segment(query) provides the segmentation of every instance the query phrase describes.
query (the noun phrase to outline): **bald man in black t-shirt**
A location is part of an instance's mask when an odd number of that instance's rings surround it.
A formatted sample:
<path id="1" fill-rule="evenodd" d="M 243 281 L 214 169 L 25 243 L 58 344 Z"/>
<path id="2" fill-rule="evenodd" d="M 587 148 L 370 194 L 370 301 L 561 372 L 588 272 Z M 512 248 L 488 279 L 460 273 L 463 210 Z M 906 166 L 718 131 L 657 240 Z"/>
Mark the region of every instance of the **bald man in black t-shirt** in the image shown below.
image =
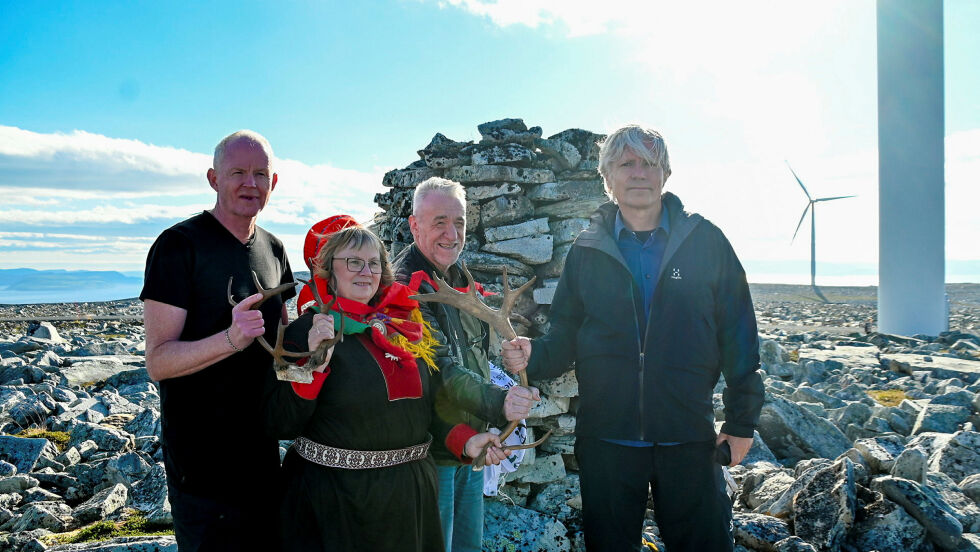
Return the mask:
<path id="1" fill-rule="evenodd" d="M 261 395 L 266 379 L 272 377 L 272 357 L 254 341 L 268 332 L 273 341 L 279 320 L 287 321 L 284 302 L 296 293 L 292 290 L 265 301 L 257 311 L 250 308 L 262 297 L 256 293 L 252 272 L 266 289 L 294 281 L 282 242 L 255 224 L 257 215 L 265 206 L 279 178 L 272 169 L 273 153 L 265 138 L 251 131 L 239 131 L 223 139 L 215 149 L 213 166 L 206 175 L 218 198 L 214 207 L 163 231 L 149 251 L 143 291 L 147 371 L 152 379 L 161 383 L 162 442 L 177 543 L 181 551 L 276 549 L 275 507 L 278 490 L 279 457 L 277 440 L 262 433 L 260 411 Z M 242 301 L 233 309 L 226 298 L 229 278 L 233 280 L 232 295 Z"/>

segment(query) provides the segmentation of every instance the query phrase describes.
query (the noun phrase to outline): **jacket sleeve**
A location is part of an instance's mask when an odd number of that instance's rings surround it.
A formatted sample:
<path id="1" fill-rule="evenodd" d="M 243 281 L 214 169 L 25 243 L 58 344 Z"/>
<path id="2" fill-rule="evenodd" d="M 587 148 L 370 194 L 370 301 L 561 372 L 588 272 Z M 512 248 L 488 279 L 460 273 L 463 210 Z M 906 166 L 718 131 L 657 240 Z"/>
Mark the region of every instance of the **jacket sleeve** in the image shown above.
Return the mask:
<path id="1" fill-rule="evenodd" d="M 532 352 L 526 371 L 530 379 L 547 379 L 556 377 L 568 371 L 576 356 L 577 335 L 582 324 L 584 313 L 584 308 L 578 286 L 580 271 L 578 264 L 580 253 L 579 248 L 572 246 L 566 259 L 565 267 L 559 280 L 550 310 L 550 329 L 547 334 L 534 340 L 532 344 Z"/>
<path id="2" fill-rule="evenodd" d="M 745 273 L 730 244 L 719 231 L 721 246 L 720 280 L 718 284 L 715 316 L 717 321 L 721 368 L 726 384 L 723 394 L 725 418 L 721 431 L 732 436 L 751 438 L 758 423 L 765 396 L 764 384 L 758 369 L 760 365 L 758 332 L 754 309 Z"/>
<path id="3" fill-rule="evenodd" d="M 440 418 L 437 414 L 433 413 L 432 420 L 430 424 L 429 431 L 433 438 L 433 446 L 445 448 L 463 464 L 467 464 L 471 463 L 472 459 L 464 455 L 464 448 L 467 441 L 478 432 L 466 424 L 461 423 L 457 424 L 451 424 Z"/>
<path id="4" fill-rule="evenodd" d="M 481 376 L 468 369 L 456 359 L 450 346 L 447 335 L 442 332 L 440 324 L 433 313 L 433 309 L 438 307 L 430 303 L 420 302 L 420 310 L 424 319 L 431 327 L 433 336 L 439 344 L 436 349 L 436 363 L 439 369 L 438 375 L 448 397 L 460 408 L 479 418 L 499 427 L 506 425 L 507 421 L 503 413 L 503 405 L 506 394 L 505 390 L 484 380 Z"/>
<path id="5" fill-rule="evenodd" d="M 312 383 L 306 384 L 278 380 L 273 371 L 269 369 L 269 376 L 265 385 L 262 408 L 266 433 L 277 439 L 293 439 L 301 435 L 308 422 L 313 416 L 316 409 L 318 394 L 329 372 L 329 368 L 322 373 L 313 373 L 314 379 Z M 312 325 L 313 312 L 308 312 L 287 326 L 284 339 L 284 348 L 291 351 L 307 350 L 307 335 Z"/>

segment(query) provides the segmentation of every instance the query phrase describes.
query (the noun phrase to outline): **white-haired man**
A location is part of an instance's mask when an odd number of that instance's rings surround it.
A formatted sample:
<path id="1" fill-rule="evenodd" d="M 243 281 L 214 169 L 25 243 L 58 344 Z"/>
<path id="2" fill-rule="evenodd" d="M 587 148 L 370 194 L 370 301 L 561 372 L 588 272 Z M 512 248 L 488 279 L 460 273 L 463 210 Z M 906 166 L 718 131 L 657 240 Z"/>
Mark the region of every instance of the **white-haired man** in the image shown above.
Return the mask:
<path id="1" fill-rule="evenodd" d="M 277 441 L 263 434 L 260 413 L 263 386 L 272 373 L 272 359 L 254 340 L 286 318 L 284 302 L 296 293 L 291 289 L 264 302 L 257 311 L 250 308 L 262 298 L 255 288 L 252 273 L 266 289 L 294 281 L 282 242 L 255 224 L 257 215 L 267 203 L 279 177 L 273 170 L 273 152 L 266 138 L 252 131 L 239 131 L 224 138 L 217 146 L 206 178 L 217 195 L 215 207 L 174 225 L 159 236 L 148 253 L 143 291 L 147 370 L 152 380 L 160 382 L 163 451 L 176 537 L 180 551 L 277 549 L 274 508 L 278 491 L 279 458 Z M 227 298 L 230 277 L 232 295 L 241 302 L 232 309 Z"/>
<path id="2" fill-rule="evenodd" d="M 438 303 L 422 303 L 420 310 L 438 335 L 437 339 L 449 348 L 448 354 L 440 355 L 435 407 L 437 415 L 449 424 L 466 424 L 478 432 L 486 431 L 488 426 L 503 427 L 507 422 L 524 418 L 539 395 L 537 390 L 515 386 L 506 391 L 490 383 L 489 354 L 491 331 L 486 323 L 453 307 Z M 410 227 L 415 242 L 395 259 L 396 280 L 406 284 L 416 279 L 422 292 L 433 292 L 432 276 L 439 276 L 456 288 L 468 285 L 459 261 L 466 235 L 465 191 L 459 183 L 434 176 L 421 184 L 415 189 Z M 436 463 L 439 480 L 439 508 L 447 552 L 479 552 L 482 547 L 483 519 L 483 474 L 471 470 L 469 458 L 454 457 L 446 446 L 433 446 L 430 450 Z M 490 451 L 503 457 L 503 452 Z"/>
<path id="3" fill-rule="evenodd" d="M 731 551 L 734 545 L 731 530 L 732 513 L 720 466 L 717 462 L 730 447 L 730 458 L 718 461 L 735 466 L 748 453 L 765 395 L 759 371 L 758 340 L 753 306 L 742 267 L 722 231 L 699 215 L 685 211 L 678 197 L 662 190 L 671 169 L 665 143 L 658 132 L 633 125 L 614 131 L 600 147 L 600 169 L 610 201 L 598 209 L 569 252 L 550 312 L 551 330 L 532 344 L 526 337 L 503 342 L 504 364 L 513 371 L 526 368 L 531 379 L 554 377 L 568 370 L 573 359 L 579 384 L 575 454 L 579 463 L 586 547 L 589 552 L 639 550 L 648 489 L 652 492 L 660 534 L 669 551 Z M 719 435 L 714 432 L 712 393 L 720 373 L 725 375 L 725 421 Z"/>

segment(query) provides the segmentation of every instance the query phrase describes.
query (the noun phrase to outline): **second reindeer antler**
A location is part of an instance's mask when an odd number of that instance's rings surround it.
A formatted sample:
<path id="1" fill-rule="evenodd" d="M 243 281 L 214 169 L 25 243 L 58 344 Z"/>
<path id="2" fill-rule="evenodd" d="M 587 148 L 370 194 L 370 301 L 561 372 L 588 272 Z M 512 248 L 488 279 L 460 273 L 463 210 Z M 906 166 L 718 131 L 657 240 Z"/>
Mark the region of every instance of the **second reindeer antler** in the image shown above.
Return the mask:
<path id="1" fill-rule="evenodd" d="M 533 285 L 536 276 L 515 290 L 510 289 L 506 268 L 503 272 L 503 300 L 500 309 L 495 309 L 482 302 L 478 297 L 474 278 L 464 264 L 462 268 L 468 284 L 468 290 L 464 293 L 453 288 L 437 275 L 432 276 L 439 288 L 433 293 L 412 295 L 411 298 L 420 301 L 435 302 L 447 304 L 486 322 L 500 335 L 509 340 L 514 339 L 518 336 L 510 321 L 511 312 L 517 300 L 522 293 Z M 551 435 L 550 429 L 543 437 L 533 443 L 504 447 L 510 450 L 526 449 L 536 447 Z M 501 443 L 519 426 L 519 421 L 511 421 L 500 435 Z M 480 471 L 485 465 L 486 448 L 472 463 L 474 471 Z M 528 387 L 529 383 L 525 371 L 520 371 L 519 376 L 521 386 Z"/>

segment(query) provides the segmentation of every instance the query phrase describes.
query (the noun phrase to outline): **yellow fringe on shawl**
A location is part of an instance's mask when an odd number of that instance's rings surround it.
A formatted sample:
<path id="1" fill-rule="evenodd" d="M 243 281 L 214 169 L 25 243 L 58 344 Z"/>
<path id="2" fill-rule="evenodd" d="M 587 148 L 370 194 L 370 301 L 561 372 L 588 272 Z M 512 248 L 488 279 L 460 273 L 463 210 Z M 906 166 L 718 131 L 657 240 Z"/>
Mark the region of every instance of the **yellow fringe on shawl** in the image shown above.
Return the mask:
<path id="1" fill-rule="evenodd" d="M 435 362 L 436 354 L 435 348 L 438 344 L 437 340 L 432 336 L 432 330 L 431 325 L 424 320 L 419 309 L 415 308 L 410 313 L 409 320 L 420 324 L 422 328 L 422 339 L 418 342 L 412 342 L 402 335 L 395 332 L 389 339 L 390 342 L 408 351 L 415 357 L 423 360 L 432 372 L 438 371 L 438 367 Z"/>

